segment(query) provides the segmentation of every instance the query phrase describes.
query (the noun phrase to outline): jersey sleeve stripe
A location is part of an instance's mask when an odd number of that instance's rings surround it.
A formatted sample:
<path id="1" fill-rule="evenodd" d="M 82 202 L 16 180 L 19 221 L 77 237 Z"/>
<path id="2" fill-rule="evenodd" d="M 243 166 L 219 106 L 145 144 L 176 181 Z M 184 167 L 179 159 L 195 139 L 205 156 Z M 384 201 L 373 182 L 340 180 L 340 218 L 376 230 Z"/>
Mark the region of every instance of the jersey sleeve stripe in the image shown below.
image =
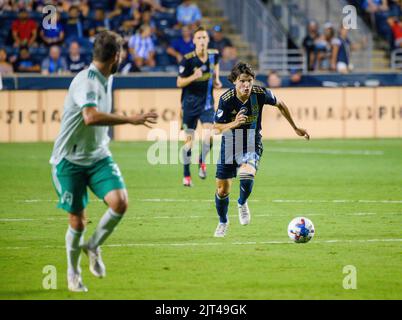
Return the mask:
<path id="1" fill-rule="evenodd" d="M 95 103 L 88 103 L 84 104 L 81 108 L 92 107 L 97 107 L 97 104 Z"/>

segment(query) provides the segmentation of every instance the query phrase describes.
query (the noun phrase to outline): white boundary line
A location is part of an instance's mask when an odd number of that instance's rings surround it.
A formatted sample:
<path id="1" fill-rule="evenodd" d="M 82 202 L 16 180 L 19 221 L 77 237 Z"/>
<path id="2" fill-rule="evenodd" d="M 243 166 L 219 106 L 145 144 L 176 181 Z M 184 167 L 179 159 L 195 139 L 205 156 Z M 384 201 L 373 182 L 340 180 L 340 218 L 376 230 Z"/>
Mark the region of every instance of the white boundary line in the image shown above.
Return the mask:
<path id="1" fill-rule="evenodd" d="M 233 245 L 237 246 L 248 245 L 259 245 L 282 244 L 295 244 L 290 240 L 288 241 L 263 241 L 255 242 L 251 241 L 245 242 L 232 242 L 228 243 L 219 241 L 215 242 L 195 243 L 187 242 L 189 243 L 131 243 L 115 244 L 103 245 L 103 247 L 168 247 L 191 247 L 214 246 Z M 336 243 L 372 243 L 393 242 L 397 243 L 402 241 L 402 239 L 353 239 L 343 240 L 339 239 L 327 240 L 315 240 L 313 239 L 308 245 L 316 243 L 327 243 L 331 244 Z M 0 250 L 10 250 L 33 249 L 65 249 L 65 246 L 53 246 L 45 245 L 47 246 L 25 247 L 0 247 Z"/>

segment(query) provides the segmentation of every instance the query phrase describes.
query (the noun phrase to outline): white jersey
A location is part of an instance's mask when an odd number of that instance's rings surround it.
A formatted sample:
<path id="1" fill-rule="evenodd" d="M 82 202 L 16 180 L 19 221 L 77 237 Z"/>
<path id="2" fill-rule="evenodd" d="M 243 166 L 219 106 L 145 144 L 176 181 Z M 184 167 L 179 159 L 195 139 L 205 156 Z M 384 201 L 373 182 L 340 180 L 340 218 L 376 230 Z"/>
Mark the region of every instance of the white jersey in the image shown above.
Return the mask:
<path id="1" fill-rule="evenodd" d="M 65 100 L 60 132 L 55 142 L 50 162 L 51 164 L 56 165 L 64 158 L 73 163 L 80 165 L 90 165 L 106 157 L 111 155 L 109 148 L 108 126 L 89 126 L 85 125 L 82 113 L 83 108 L 88 107 L 97 107 L 98 111 L 103 112 L 110 113 L 112 109 L 112 85 L 113 77 L 105 78 L 92 63 L 88 69 L 81 71 L 76 75 L 71 83 Z"/>

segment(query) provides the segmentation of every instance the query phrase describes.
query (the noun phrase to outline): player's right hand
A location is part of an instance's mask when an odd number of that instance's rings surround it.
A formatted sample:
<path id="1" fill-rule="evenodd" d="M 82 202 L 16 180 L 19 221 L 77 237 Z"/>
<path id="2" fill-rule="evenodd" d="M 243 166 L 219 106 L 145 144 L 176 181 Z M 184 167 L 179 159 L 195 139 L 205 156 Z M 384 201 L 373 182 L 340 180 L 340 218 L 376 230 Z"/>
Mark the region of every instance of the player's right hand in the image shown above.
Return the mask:
<path id="1" fill-rule="evenodd" d="M 238 127 L 239 126 L 245 124 L 247 120 L 247 116 L 244 114 L 245 110 L 240 110 L 236 116 L 235 121 Z"/>
<path id="2" fill-rule="evenodd" d="M 149 128 L 153 128 L 148 124 L 156 124 L 157 122 L 158 114 L 154 112 L 151 112 L 147 113 L 134 116 L 133 119 L 132 124 L 137 125 L 143 125 Z"/>
<path id="3" fill-rule="evenodd" d="M 196 80 L 202 77 L 203 76 L 203 72 L 202 72 L 201 68 L 197 68 L 197 70 L 196 68 L 193 74 L 194 79 Z"/>

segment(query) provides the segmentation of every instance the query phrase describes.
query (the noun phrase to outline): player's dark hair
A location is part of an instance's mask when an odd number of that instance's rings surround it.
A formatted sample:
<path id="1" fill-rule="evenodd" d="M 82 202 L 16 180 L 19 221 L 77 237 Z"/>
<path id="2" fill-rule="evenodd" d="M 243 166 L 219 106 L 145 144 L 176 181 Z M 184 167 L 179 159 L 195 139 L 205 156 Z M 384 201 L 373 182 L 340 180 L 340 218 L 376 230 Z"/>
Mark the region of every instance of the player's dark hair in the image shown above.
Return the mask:
<path id="1" fill-rule="evenodd" d="M 96 35 L 94 43 L 93 52 L 93 60 L 101 62 L 107 62 L 117 54 L 121 49 L 123 42 L 122 38 L 117 33 L 110 31 L 103 31 Z"/>
<path id="2" fill-rule="evenodd" d="M 253 77 L 255 80 L 255 73 L 250 65 L 246 63 L 242 62 L 238 62 L 233 68 L 231 71 L 230 75 L 228 76 L 228 80 L 232 83 L 234 83 L 238 77 L 242 74 L 246 74 Z"/>

